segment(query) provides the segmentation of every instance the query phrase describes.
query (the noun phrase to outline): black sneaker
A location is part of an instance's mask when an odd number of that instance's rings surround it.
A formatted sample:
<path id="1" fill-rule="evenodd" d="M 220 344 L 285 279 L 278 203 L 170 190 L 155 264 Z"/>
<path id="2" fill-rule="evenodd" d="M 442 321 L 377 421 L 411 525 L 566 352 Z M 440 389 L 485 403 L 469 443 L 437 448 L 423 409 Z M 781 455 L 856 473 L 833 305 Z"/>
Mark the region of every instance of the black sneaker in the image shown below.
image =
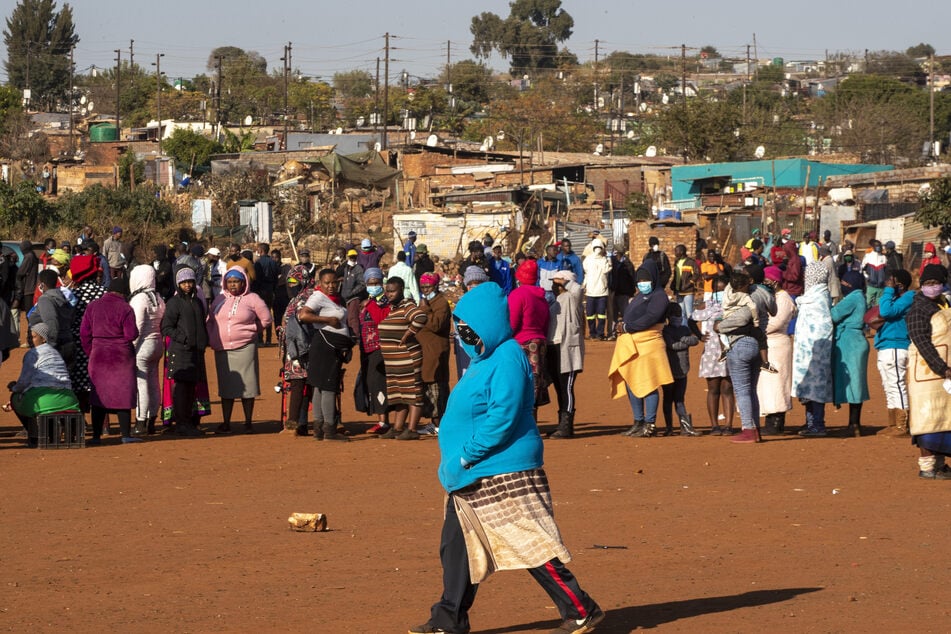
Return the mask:
<path id="1" fill-rule="evenodd" d="M 449 634 L 450 631 L 434 626 L 428 622 L 408 629 L 408 634 Z"/>
<path id="2" fill-rule="evenodd" d="M 951 471 L 939 469 L 935 469 L 930 471 L 919 471 L 919 478 L 939 480 L 951 480 Z"/>
<path id="3" fill-rule="evenodd" d="M 557 628 L 550 631 L 550 634 L 583 634 L 594 631 L 596 625 L 604 619 L 605 615 L 603 611 L 596 605 L 590 612 L 586 618 L 579 620 L 571 619 L 567 619 Z"/>

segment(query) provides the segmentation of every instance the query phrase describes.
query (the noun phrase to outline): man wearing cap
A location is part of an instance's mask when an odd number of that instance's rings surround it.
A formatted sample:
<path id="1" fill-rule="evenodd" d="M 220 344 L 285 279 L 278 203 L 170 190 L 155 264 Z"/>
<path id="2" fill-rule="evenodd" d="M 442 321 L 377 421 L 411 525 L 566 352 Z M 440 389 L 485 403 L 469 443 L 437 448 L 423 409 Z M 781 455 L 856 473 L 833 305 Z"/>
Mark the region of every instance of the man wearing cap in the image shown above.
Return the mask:
<path id="1" fill-rule="evenodd" d="M 416 259 L 413 267 L 415 276 L 418 284 L 422 276 L 427 273 L 435 273 L 435 263 L 430 257 L 428 251 L 428 245 L 421 243 L 416 248 Z"/>
<path id="2" fill-rule="evenodd" d="M 384 253 L 383 247 L 378 245 L 374 245 L 369 238 L 364 238 L 361 242 L 360 248 L 357 259 L 359 263 L 365 271 L 371 268 L 379 268 L 381 259 Z"/>
<path id="3" fill-rule="evenodd" d="M 416 232 L 411 230 L 407 235 L 407 239 L 403 246 L 403 250 L 406 254 L 406 262 L 408 266 L 413 267 L 416 261 L 417 253 L 417 248 L 416 246 L 417 236 Z"/>
<path id="4" fill-rule="evenodd" d="M 346 253 L 346 259 L 336 270 L 337 278 L 341 281 L 340 294 L 343 304 L 347 310 L 347 324 L 350 330 L 350 336 L 356 340 L 360 337 L 360 323 L 359 318 L 361 301 L 367 297 L 366 286 L 364 275 L 365 271 L 358 261 L 358 252 L 354 249 L 349 249 Z"/>
<path id="5" fill-rule="evenodd" d="M 904 269 L 902 254 L 896 251 L 896 245 L 894 241 L 889 240 L 884 245 L 884 253 L 886 260 L 886 271 L 892 271 Z"/>
<path id="6" fill-rule="evenodd" d="M 303 249 L 298 252 L 299 259 L 298 264 L 304 268 L 304 270 L 308 273 L 309 279 L 314 279 L 317 273 L 317 269 L 316 264 L 313 263 L 311 259 L 311 253 L 309 249 Z"/>
<path id="7" fill-rule="evenodd" d="M 213 247 L 208 249 L 205 255 L 205 263 L 207 286 L 207 296 L 210 304 L 222 291 L 222 280 L 226 270 L 225 264 L 221 259 L 221 253 L 218 248 Z"/>
<path id="8" fill-rule="evenodd" d="M 124 245 L 122 241 L 123 230 L 120 226 L 113 227 L 111 236 L 106 240 L 102 246 L 102 254 L 106 258 L 110 271 L 111 277 L 122 277 L 125 266 Z"/>

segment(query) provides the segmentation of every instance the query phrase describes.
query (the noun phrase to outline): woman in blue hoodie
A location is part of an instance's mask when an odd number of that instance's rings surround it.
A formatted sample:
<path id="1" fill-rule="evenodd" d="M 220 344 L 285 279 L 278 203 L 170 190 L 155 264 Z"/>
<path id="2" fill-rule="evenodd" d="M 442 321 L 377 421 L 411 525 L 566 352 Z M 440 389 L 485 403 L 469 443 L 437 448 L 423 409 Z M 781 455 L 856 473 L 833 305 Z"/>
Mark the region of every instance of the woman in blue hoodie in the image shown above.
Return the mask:
<path id="1" fill-rule="evenodd" d="M 452 392 L 439 431 L 440 458 L 439 478 L 448 495 L 440 548 L 444 587 L 441 599 L 432 607 L 430 621 L 410 629 L 410 634 L 428 634 L 438 632 L 469 633 L 468 613 L 480 582 L 495 570 L 526 569 L 552 598 L 564 621 L 559 632 L 590 632 L 605 614 L 581 588 L 563 562 L 571 561 L 553 518 L 553 507 L 543 463 L 543 444 L 533 415 L 534 391 L 531 368 L 510 327 L 506 295 L 496 284 L 480 284 L 462 297 L 453 313 L 455 328 L 472 362 Z"/>

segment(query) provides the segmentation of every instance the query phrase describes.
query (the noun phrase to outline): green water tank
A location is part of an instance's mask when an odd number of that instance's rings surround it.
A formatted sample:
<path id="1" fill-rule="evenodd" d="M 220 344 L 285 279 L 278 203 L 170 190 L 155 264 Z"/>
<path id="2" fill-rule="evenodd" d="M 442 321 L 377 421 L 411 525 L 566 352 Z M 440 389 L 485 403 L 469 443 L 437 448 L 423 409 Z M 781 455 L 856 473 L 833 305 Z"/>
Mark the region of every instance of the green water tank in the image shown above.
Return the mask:
<path id="1" fill-rule="evenodd" d="M 784 59 L 780 57 L 775 57 L 772 61 L 772 65 L 779 68 L 783 68 L 784 66 Z"/>
<path id="2" fill-rule="evenodd" d="M 115 124 L 103 123 L 94 125 L 90 129 L 90 142 L 113 142 L 118 140 L 118 133 Z"/>

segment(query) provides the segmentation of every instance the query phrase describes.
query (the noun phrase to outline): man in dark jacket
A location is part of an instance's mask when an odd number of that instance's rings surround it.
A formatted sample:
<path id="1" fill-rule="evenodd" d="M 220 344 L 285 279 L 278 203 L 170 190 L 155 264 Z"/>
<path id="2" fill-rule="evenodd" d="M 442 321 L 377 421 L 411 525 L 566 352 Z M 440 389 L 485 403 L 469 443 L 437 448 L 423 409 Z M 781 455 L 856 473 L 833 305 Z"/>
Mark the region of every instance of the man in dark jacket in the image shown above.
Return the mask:
<path id="1" fill-rule="evenodd" d="M 49 334 L 47 342 L 59 352 L 68 368 L 72 365 L 75 353 L 75 343 L 73 339 L 71 328 L 75 309 L 57 287 L 58 275 L 54 269 L 47 269 L 38 273 L 38 287 L 41 293 L 35 308 L 28 318 L 28 323 L 31 327 L 39 322 L 47 325 Z"/>
<path id="2" fill-rule="evenodd" d="M 205 325 L 207 313 L 205 302 L 197 297 L 195 271 L 186 265 L 176 271 L 176 294 L 168 301 L 161 326 L 162 335 L 170 338 L 166 371 L 174 382 L 173 395 L 173 409 L 176 426 L 173 432 L 183 436 L 203 436 L 204 432 L 198 427 L 199 417 L 194 408 L 197 384 L 204 379 L 204 353 L 209 341 Z"/>
<path id="3" fill-rule="evenodd" d="M 422 275 L 426 273 L 432 273 L 435 269 L 435 262 L 430 258 L 427 245 L 422 243 L 416 246 L 416 260 L 413 266 L 415 276 L 418 284 Z"/>
<path id="4" fill-rule="evenodd" d="M 40 262 L 32 248 L 32 242 L 28 240 L 22 240 L 20 246 L 23 256 L 15 277 L 14 298 L 10 308 L 16 313 L 11 312 L 13 318 L 19 325 L 19 313 L 26 315 L 32 309 L 34 292 L 37 285 L 37 278 Z"/>
<path id="5" fill-rule="evenodd" d="M 274 299 L 280 273 L 280 265 L 270 257 L 270 245 L 266 243 L 258 243 L 258 257 L 254 264 L 255 278 L 251 285 L 252 292 L 257 293 L 265 303 L 269 311 L 273 310 Z M 267 345 L 272 344 L 272 337 L 273 327 L 269 325 L 263 337 Z"/>
<path id="6" fill-rule="evenodd" d="M 650 260 L 654 262 L 659 276 L 658 283 L 661 288 L 666 288 L 670 280 L 672 272 L 670 263 L 667 254 L 660 249 L 659 240 L 656 236 L 650 236 L 648 241 L 649 251 L 644 256 L 642 263 Z"/>
<path id="7" fill-rule="evenodd" d="M 635 270 L 623 247 L 617 250 L 611 258 L 612 266 L 609 280 L 610 290 L 613 294 L 613 302 L 610 307 L 609 316 L 608 332 L 612 333 L 611 339 L 614 339 L 615 324 L 622 319 L 624 310 L 636 291 Z"/>

